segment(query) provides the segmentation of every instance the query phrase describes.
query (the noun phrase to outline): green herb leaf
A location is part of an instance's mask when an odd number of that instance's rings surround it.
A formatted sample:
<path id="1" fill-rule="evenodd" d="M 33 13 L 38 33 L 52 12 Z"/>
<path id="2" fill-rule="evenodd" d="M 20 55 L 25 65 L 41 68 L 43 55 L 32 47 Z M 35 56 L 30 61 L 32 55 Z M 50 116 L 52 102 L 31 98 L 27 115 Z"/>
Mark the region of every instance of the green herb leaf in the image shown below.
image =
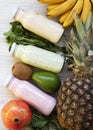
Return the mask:
<path id="1" fill-rule="evenodd" d="M 55 52 L 60 52 L 65 54 L 66 53 L 66 49 L 65 47 L 61 47 L 52 43 L 45 39 L 29 31 L 24 28 L 23 27 L 20 23 L 15 21 L 15 22 L 10 23 L 11 25 L 11 29 L 7 32 L 4 33 L 5 36 L 8 44 L 10 44 L 10 47 L 13 43 L 14 42 L 18 43 L 16 44 L 29 45 L 33 45 L 47 50 Z"/>
<path id="2" fill-rule="evenodd" d="M 49 122 L 49 126 L 50 130 L 58 130 L 58 129 L 57 125 L 53 122 Z"/>
<path id="3" fill-rule="evenodd" d="M 45 126 L 48 122 L 48 120 L 42 116 L 38 116 L 34 114 L 33 117 L 32 126 L 35 127 L 40 127 L 38 128 Z"/>
<path id="4" fill-rule="evenodd" d="M 56 111 L 54 111 L 48 116 L 46 116 L 42 114 L 33 108 L 31 108 L 33 114 L 32 123 L 28 126 L 33 130 L 67 130 L 63 128 L 59 125 L 57 118 Z"/>

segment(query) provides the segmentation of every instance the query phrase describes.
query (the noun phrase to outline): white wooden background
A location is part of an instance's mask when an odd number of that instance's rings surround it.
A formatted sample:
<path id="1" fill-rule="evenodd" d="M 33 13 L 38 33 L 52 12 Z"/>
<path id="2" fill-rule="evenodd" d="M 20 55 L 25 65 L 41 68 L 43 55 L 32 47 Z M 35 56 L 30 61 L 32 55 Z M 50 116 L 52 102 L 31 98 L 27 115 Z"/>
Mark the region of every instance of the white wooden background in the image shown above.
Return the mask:
<path id="1" fill-rule="evenodd" d="M 1 111 L 1 110 L 4 105 L 5 104 L 10 100 L 15 98 L 8 89 L 4 86 L 3 85 L 5 81 L 11 72 L 12 65 L 16 62 L 14 58 L 10 55 L 8 50 L 9 46 L 6 42 L 5 38 L 3 34 L 5 32 L 9 30 L 10 28 L 10 27 L 9 23 L 13 20 L 12 17 L 13 11 L 14 11 L 16 7 L 20 7 L 25 9 L 29 9 L 39 12 L 43 15 L 47 14 L 46 13 L 46 10 L 45 5 L 40 4 L 37 0 L 0 0 L 0 113 Z M 0 114 L 0 130 L 7 130 L 4 126 L 1 119 L 1 112 Z"/>

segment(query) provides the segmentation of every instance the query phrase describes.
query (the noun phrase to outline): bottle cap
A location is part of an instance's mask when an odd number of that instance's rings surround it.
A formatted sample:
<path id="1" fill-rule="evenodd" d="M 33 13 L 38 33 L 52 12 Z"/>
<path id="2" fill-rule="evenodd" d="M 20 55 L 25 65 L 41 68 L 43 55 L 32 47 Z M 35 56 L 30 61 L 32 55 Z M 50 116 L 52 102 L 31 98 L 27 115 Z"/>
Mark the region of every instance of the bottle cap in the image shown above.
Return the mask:
<path id="1" fill-rule="evenodd" d="M 9 75 L 5 82 L 3 84 L 4 87 L 7 87 L 9 83 L 13 77 L 13 75 Z"/>
<path id="2" fill-rule="evenodd" d="M 12 18 L 14 18 L 16 15 L 19 9 L 19 7 L 17 7 L 13 10 L 12 14 Z"/>
<path id="3" fill-rule="evenodd" d="M 89 50 L 88 52 L 88 56 L 93 56 L 93 50 Z"/>
<path id="4" fill-rule="evenodd" d="M 10 50 L 10 54 L 13 56 L 15 49 L 17 44 L 15 43 L 13 43 Z"/>

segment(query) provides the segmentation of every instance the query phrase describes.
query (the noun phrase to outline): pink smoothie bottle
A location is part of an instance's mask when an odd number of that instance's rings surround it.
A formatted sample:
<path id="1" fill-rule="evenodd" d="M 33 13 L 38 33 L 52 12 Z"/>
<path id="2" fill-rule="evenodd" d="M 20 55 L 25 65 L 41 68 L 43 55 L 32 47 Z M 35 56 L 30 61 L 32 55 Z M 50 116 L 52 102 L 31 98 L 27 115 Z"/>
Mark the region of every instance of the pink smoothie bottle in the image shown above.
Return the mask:
<path id="1" fill-rule="evenodd" d="M 31 106 L 39 111 L 43 114 L 45 115 L 49 115 L 52 111 L 54 108 L 56 104 L 56 99 L 53 97 L 47 94 L 32 84 L 27 81 L 23 80 L 20 80 L 14 77 L 15 76 L 10 76 L 6 82 L 5 84 L 14 95 L 19 98 L 25 101 L 31 105 Z"/>

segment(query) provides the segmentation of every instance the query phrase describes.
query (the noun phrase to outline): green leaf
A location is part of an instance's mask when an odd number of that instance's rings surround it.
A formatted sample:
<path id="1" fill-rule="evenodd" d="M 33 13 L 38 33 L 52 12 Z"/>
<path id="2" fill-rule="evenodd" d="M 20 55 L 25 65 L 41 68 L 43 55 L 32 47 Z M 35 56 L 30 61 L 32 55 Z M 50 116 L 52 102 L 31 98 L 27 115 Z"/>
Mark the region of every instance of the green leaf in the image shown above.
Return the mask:
<path id="1" fill-rule="evenodd" d="M 18 44 L 27 45 L 32 45 L 45 49 L 50 51 L 57 52 L 66 53 L 66 49 L 65 47 L 61 47 L 52 43 L 49 41 L 35 34 L 34 33 L 27 30 L 18 22 L 14 22 L 10 23 L 11 25 L 11 29 L 7 32 L 4 33 L 4 35 L 6 38 L 8 44 L 12 45 L 14 41 L 15 42 Z"/>
<path id="2" fill-rule="evenodd" d="M 45 126 L 47 123 L 47 121 L 43 120 L 37 120 L 34 122 L 33 120 L 33 126 L 36 127 L 40 127 L 38 128 Z"/>
<path id="3" fill-rule="evenodd" d="M 58 128 L 56 124 L 52 122 L 49 122 L 49 130 L 58 130 Z"/>
<path id="4" fill-rule="evenodd" d="M 85 52 L 87 52 L 85 47 L 86 46 L 82 45 L 80 47 L 80 59 L 81 57 L 80 61 L 83 62 L 85 61 L 86 55 L 87 53 Z"/>
<path id="5" fill-rule="evenodd" d="M 33 115 L 32 119 L 32 123 L 28 125 L 30 126 L 29 127 L 33 130 L 67 130 L 63 128 L 59 125 L 57 118 L 57 115 L 56 111 L 54 111 L 48 116 L 46 116 L 42 114 L 33 108 L 31 108 Z"/>
<path id="6" fill-rule="evenodd" d="M 87 32 L 90 26 L 91 24 L 92 26 L 92 13 L 91 11 L 86 22 L 85 26 L 86 32 Z"/>
<path id="7" fill-rule="evenodd" d="M 76 45 L 79 49 L 80 45 L 80 42 L 76 36 L 75 35 L 75 31 L 73 29 L 73 27 L 70 32 L 71 39 L 71 43 L 77 44 Z"/>
<path id="8" fill-rule="evenodd" d="M 83 24 L 79 18 L 76 14 L 74 14 L 74 18 L 77 31 L 79 36 L 80 36 L 80 40 L 82 41 L 85 35 L 85 28 Z"/>
<path id="9" fill-rule="evenodd" d="M 42 116 L 39 116 L 38 118 L 38 116 L 34 114 L 33 116 L 32 125 L 34 127 L 40 127 L 38 128 L 45 126 L 48 122 L 48 120 Z"/>
<path id="10" fill-rule="evenodd" d="M 41 130 L 49 130 L 49 127 L 47 125 L 43 127 L 42 126 Z"/>

